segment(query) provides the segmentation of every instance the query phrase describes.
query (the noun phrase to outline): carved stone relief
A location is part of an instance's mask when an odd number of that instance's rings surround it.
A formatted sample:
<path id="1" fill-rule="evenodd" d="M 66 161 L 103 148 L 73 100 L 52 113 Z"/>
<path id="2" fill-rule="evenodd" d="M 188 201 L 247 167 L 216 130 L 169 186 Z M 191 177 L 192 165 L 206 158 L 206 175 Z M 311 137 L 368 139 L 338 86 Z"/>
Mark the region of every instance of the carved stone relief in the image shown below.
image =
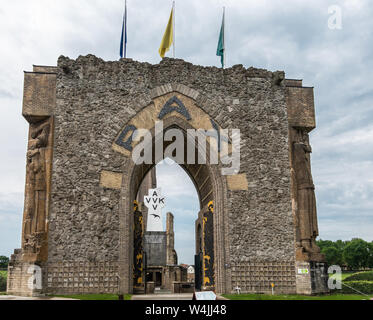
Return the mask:
<path id="1" fill-rule="evenodd" d="M 39 259 L 38 255 L 41 253 L 43 245 L 47 243 L 47 192 L 48 168 L 50 161 L 48 161 L 49 155 L 48 148 L 50 143 L 51 129 L 51 118 L 34 124 L 30 124 L 30 131 L 27 155 L 26 176 L 25 204 L 24 211 L 23 240 L 22 247 L 25 254 L 29 255 L 34 262 Z"/>
<path id="2" fill-rule="evenodd" d="M 292 149 L 293 177 L 295 181 L 296 201 L 296 217 L 297 239 L 297 252 L 298 258 L 305 260 L 319 260 L 321 257 L 319 248 L 316 243 L 316 239 L 319 234 L 317 220 L 315 189 L 311 172 L 310 155 L 312 153 L 312 149 L 309 143 L 309 137 L 307 132 L 299 129 L 293 131 L 293 136 Z"/>

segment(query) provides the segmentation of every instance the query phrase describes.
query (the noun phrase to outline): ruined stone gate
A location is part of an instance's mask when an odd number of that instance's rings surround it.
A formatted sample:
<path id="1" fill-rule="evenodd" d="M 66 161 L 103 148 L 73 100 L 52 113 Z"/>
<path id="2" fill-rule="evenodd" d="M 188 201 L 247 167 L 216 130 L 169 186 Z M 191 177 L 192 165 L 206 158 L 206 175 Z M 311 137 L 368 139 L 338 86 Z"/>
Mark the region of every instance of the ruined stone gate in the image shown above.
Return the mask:
<path id="1" fill-rule="evenodd" d="M 315 127 L 313 88 L 302 87 L 302 81 L 285 79 L 284 73 L 252 68 L 246 69 L 241 64 L 228 69 L 196 66 L 181 60 L 165 59 L 158 65 L 136 62 L 126 58 L 115 62 L 107 62 L 91 55 L 72 60 L 65 57 L 59 57 L 57 67 L 34 66 L 33 72 L 25 72 L 23 115 L 30 125 L 27 159 L 27 171 L 22 236 L 22 248 L 14 251 L 9 268 L 8 293 L 20 295 L 90 293 L 133 293 L 133 277 L 134 223 L 133 204 L 142 181 L 151 168 L 162 159 L 154 157 L 152 165 L 135 165 L 131 157 L 135 143 L 132 138 L 133 130 L 142 128 L 154 131 L 156 121 L 163 120 L 165 132 L 171 128 L 180 128 L 186 134 L 188 129 L 218 130 L 223 129 L 239 129 L 241 133 L 241 171 L 234 176 L 222 176 L 221 171 L 222 165 L 183 165 L 195 185 L 200 199 L 201 214 L 209 211 L 208 205 L 213 203 L 213 220 L 214 288 L 219 293 L 231 293 L 238 287 L 244 292 L 266 292 L 271 290 L 271 284 L 275 282 L 276 292 L 309 294 L 326 291 L 323 257 L 314 243 L 318 233 L 314 187 L 311 176 L 309 134 Z M 159 137 L 153 134 L 153 145 Z"/>

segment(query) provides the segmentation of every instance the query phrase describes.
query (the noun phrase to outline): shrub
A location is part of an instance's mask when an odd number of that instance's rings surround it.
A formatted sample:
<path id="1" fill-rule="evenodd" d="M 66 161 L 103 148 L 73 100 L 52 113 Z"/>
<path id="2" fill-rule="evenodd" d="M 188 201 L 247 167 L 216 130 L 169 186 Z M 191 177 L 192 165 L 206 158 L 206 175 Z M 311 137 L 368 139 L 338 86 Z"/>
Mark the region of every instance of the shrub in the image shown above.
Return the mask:
<path id="1" fill-rule="evenodd" d="M 338 290 L 334 291 L 337 293 L 348 294 L 357 294 L 356 290 L 365 294 L 372 294 L 373 292 L 373 281 L 350 281 L 348 282 L 344 281 L 342 286 L 342 290 Z M 349 288 L 352 287 L 353 289 Z"/>
<path id="2" fill-rule="evenodd" d="M 350 268 L 357 269 L 367 267 L 369 267 L 370 245 L 365 241 L 361 239 L 352 239 L 346 246 L 343 251 L 343 256 L 344 260 Z"/>
<path id="3" fill-rule="evenodd" d="M 345 282 L 354 281 L 373 281 L 373 271 L 368 271 L 370 272 L 362 272 L 356 273 L 352 275 L 345 278 L 344 280 Z"/>
<path id="4" fill-rule="evenodd" d="M 0 269 L 7 269 L 9 262 L 9 258 L 5 256 L 0 256 Z"/>
<path id="5" fill-rule="evenodd" d="M 331 246 L 329 247 L 322 248 L 321 252 L 325 255 L 326 260 L 329 265 L 342 265 L 343 263 L 343 256 L 342 251 L 337 249 L 336 247 Z"/>
<path id="6" fill-rule="evenodd" d="M 0 274 L 0 292 L 5 292 L 6 290 L 7 282 L 7 278 L 5 274 L 1 273 Z"/>

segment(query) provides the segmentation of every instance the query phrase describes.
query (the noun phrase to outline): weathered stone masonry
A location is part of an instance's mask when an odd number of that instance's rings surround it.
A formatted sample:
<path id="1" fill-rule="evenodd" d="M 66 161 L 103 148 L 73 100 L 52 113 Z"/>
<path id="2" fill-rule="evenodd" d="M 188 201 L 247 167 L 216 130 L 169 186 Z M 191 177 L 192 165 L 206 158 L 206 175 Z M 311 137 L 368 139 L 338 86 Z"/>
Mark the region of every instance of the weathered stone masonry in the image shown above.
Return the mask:
<path id="1" fill-rule="evenodd" d="M 315 120 L 312 88 L 303 88 L 300 80 L 284 80 L 284 73 L 251 68 L 247 69 L 240 65 L 224 70 L 213 67 L 196 66 L 181 60 L 165 59 L 158 65 L 136 62 L 129 59 L 113 62 L 107 62 L 90 55 L 73 60 L 65 57 L 59 58 L 57 67 L 34 67 L 34 72 L 25 75 L 25 91 L 23 115 L 32 124 L 47 120 L 53 123 L 52 153 L 47 153 L 46 163 L 53 161 L 50 176 L 46 174 L 47 183 L 45 232 L 48 239 L 35 247 L 33 256 L 27 255 L 25 246 L 12 257 L 8 292 L 18 294 L 100 292 L 126 293 L 132 291 L 133 224 L 132 205 L 141 182 L 151 166 L 135 167 L 130 159 L 131 152 L 115 142 L 128 125 L 153 129 L 162 108 L 175 97 L 186 107 L 190 118 L 174 111 L 164 116 L 166 128 L 176 125 L 185 130 L 189 128 L 213 129 L 215 125 L 222 129 L 241 129 L 241 170 L 237 176 L 226 177 L 221 175 L 221 166 L 184 166 L 195 181 L 200 196 L 202 212 L 210 201 L 214 201 L 215 284 L 217 292 L 231 292 L 237 286 L 248 292 L 269 292 L 271 282 L 275 282 L 277 291 L 310 293 L 323 290 L 321 281 L 297 274 L 297 265 L 310 266 L 310 262 L 322 262 L 322 257 L 312 245 L 317 228 L 311 232 L 310 239 L 300 239 L 299 234 L 309 234 L 299 230 L 303 218 L 313 212 L 304 207 L 300 217 L 297 201 L 304 193 L 297 183 L 299 169 L 293 167 L 293 142 L 308 144 L 308 132 L 315 128 Z M 41 265 L 43 272 L 42 290 L 28 290 L 24 283 L 29 277 L 25 263 Z M 307 190 L 312 197 L 313 189 L 310 185 Z M 125 133 L 123 142 L 130 137 Z M 25 205 L 29 199 L 26 191 Z"/>

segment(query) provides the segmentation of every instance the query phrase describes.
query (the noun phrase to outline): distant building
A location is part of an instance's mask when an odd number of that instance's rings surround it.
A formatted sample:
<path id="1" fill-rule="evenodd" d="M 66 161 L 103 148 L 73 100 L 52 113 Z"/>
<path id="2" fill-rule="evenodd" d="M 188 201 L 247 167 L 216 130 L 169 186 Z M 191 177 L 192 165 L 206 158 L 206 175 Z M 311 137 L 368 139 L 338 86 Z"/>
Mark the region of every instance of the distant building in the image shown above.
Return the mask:
<path id="1" fill-rule="evenodd" d="M 189 266 L 187 269 L 187 281 L 190 282 L 194 282 L 195 280 L 195 270 L 194 266 Z"/>

